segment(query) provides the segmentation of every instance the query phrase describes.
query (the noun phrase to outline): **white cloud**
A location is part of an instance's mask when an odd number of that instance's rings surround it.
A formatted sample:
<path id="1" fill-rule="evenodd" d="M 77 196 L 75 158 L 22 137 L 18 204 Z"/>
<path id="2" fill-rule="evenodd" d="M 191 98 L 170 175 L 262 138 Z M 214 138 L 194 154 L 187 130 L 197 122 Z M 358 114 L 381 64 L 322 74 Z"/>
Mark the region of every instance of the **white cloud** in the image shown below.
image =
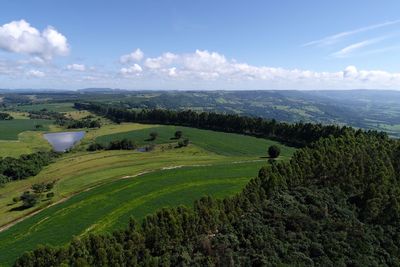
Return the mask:
<path id="1" fill-rule="evenodd" d="M 388 37 L 378 37 L 380 38 L 375 38 L 359 42 L 349 45 L 338 51 L 332 54 L 335 57 L 341 57 L 339 58 L 347 57 L 353 53 L 363 48 L 379 42 L 387 38 Z"/>
<path id="2" fill-rule="evenodd" d="M 138 62 L 142 60 L 144 56 L 144 54 L 139 48 L 129 54 L 124 55 L 120 57 L 120 63 L 125 64 L 134 62 Z"/>
<path id="3" fill-rule="evenodd" d="M 195 84 L 198 86 L 205 84 L 214 89 L 311 89 L 340 89 L 363 88 L 397 88 L 400 84 L 400 73 L 393 73 L 377 70 L 359 70 L 354 66 L 348 66 L 343 71 L 329 72 L 320 72 L 308 70 L 279 68 L 264 66 L 256 66 L 236 61 L 232 59 L 228 59 L 223 55 L 216 52 L 210 52 L 206 50 L 197 50 L 192 53 L 176 54 L 168 52 L 158 57 L 144 59 L 144 67 L 134 65 L 128 68 L 123 68 L 119 71 L 126 77 L 130 76 L 126 74 L 136 74 L 140 73 L 140 79 L 138 75 L 132 76 L 142 81 L 157 85 L 159 81 L 175 81 L 179 80 L 179 84 Z"/>
<path id="4" fill-rule="evenodd" d="M 158 69 L 162 68 L 171 64 L 179 59 L 179 56 L 169 52 L 167 52 L 160 56 L 155 58 L 147 58 L 145 61 L 145 66 L 150 69 Z"/>
<path id="5" fill-rule="evenodd" d="M 66 37 L 60 33 L 53 27 L 49 26 L 41 32 L 24 20 L 14 21 L 0 26 L 0 49 L 10 52 L 26 54 L 39 56 L 44 59 L 49 60 L 55 56 L 64 56 L 68 54 L 69 50 L 69 46 Z"/>
<path id="6" fill-rule="evenodd" d="M 41 78 L 45 76 L 45 73 L 41 71 L 35 70 L 30 70 L 26 73 L 28 77 L 30 77 Z"/>
<path id="7" fill-rule="evenodd" d="M 86 66 L 82 64 L 69 64 L 71 65 L 67 65 L 67 69 L 69 70 L 80 71 L 84 71 L 86 70 Z"/>
<path id="8" fill-rule="evenodd" d="M 141 66 L 137 64 L 135 64 L 131 66 L 126 68 L 122 68 L 120 69 L 120 73 L 124 75 L 134 74 L 138 74 L 142 72 L 143 70 Z"/>
<path id="9" fill-rule="evenodd" d="M 337 42 L 346 37 L 347 37 L 358 34 L 359 33 L 370 31 L 376 29 L 385 27 L 400 23 L 400 20 L 396 20 L 392 21 L 389 21 L 382 23 L 372 25 L 348 31 L 341 32 L 321 39 L 312 41 L 305 44 L 302 46 L 312 46 L 316 45 L 323 46 L 331 45 Z"/>

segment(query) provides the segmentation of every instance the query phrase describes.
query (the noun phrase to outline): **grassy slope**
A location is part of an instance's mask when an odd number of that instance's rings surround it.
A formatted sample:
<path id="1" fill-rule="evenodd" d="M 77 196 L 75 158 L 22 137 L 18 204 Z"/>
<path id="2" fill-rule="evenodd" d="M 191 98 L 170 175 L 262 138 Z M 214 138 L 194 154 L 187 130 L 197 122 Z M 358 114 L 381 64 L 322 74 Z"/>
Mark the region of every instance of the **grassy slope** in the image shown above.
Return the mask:
<path id="1" fill-rule="evenodd" d="M 206 168 L 194 167 L 160 171 L 133 178 L 121 180 L 104 185 L 78 195 L 58 205 L 51 207 L 36 215 L 27 219 L 8 230 L 0 234 L 0 261 L 8 265 L 25 250 L 33 249 L 37 244 L 44 243 L 55 245 L 61 245 L 70 241 L 72 237 L 94 232 L 102 232 L 126 226 L 130 216 L 140 219 L 162 207 L 184 204 L 191 206 L 194 200 L 206 195 L 213 195 L 217 197 L 222 197 L 238 192 L 251 177 L 255 176 L 262 162 L 227 165 L 218 165 Z"/>
<path id="2" fill-rule="evenodd" d="M 124 138 L 133 139 L 137 144 L 142 145 L 152 143 L 151 141 L 145 141 L 148 139 L 151 132 L 156 132 L 159 134 L 158 138 L 153 142 L 157 144 L 164 143 L 175 143 L 178 141 L 171 139 L 174 135 L 175 131 L 182 130 L 184 137 L 187 137 L 194 144 L 214 153 L 230 156 L 265 156 L 268 146 L 275 144 L 279 145 L 279 143 L 269 140 L 236 134 L 224 133 L 207 130 L 202 130 L 193 128 L 173 126 L 158 126 L 130 132 L 117 133 L 110 135 L 105 135 L 96 139 L 96 141 L 103 143 Z M 283 157 L 289 156 L 293 153 L 293 149 L 285 146 L 281 146 L 282 150 L 281 153 Z"/>

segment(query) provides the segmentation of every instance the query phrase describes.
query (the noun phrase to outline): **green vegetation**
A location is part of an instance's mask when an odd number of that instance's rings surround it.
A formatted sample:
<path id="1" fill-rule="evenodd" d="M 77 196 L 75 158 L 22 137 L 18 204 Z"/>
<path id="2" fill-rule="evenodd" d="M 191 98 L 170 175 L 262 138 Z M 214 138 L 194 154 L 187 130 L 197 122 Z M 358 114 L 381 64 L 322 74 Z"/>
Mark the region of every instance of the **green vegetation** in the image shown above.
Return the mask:
<path id="1" fill-rule="evenodd" d="M 127 132 L 118 133 L 97 137 L 96 141 L 104 144 L 114 140 L 128 139 L 133 140 L 140 146 L 148 144 L 152 142 L 157 144 L 176 143 L 175 134 L 176 131 L 182 131 L 184 137 L 189 139 L 191 143 L 209 151 L 219 154 L 229 156 L 265 156 L 266 149 L 271 145 L 278 144 L 277 142 L 265 139 L 230 133 L 225 133 L 207 130 L 202 130 L 188 127 L 168 126 L 157 126 L 149 128 Z M 282 156 L 287 159 L 293 153 L 294 149 L 283 145 L 282 150 Z M 149 140 L 150 133 L 157 132 L 159 136 L 154 140 Z"/>
<path id="2" fill-rule="evenodd" d="M 25 131 L 32 131 L 39 130 L 43 131 L 48 129 L 48 125 L 52 123 L 52 121 L 47 120 L 33 119 L 35 120 L 17 119 L 13 119 L 15 120 L 0 121 L 0 140 L 17 140 L 18 138 L 18 134 L 19 134 Z M 35 127 L 38 125 L 42 125 L 43 126 L 39 129 Z"/>
<path id="3" fill-rule="evenodd" d="M 39 111 L 44 110 L 56 112 L 65 112 L 76 111 L 73 107 L 73 103 L 41 103 L 41 104 L 21 105 L 16 106 L 15 109 L 19 111 Z"/>
<path id="4" fill-rule="evenodd" d="M 274 159 L 278 157 L 279 157 L 281 151 L 280 150 L 279 146 L 275 145 L 271 145 L 268 149 L 268 153 L 269 157 Z"/>
<path id="5" fill-rule="evenodd" d="M 252 163 L 228 164 L 220 164 L 206 167 L 187 167 L 155 172 L 132 178 L 124 179 L 101 186 L 75 196 L 62 203 L 47 209 L 34 216 L 29 218 L 0 234 L 1 245 L 0 250 L 0 262 L 9 264 L 26 250 L 35 248 L 39 244 L 63 245 L 70 241 L 73 236 L 82 236 L 92 233 L 99 233 L 121 228 L 128 222 L 131 215 L 140 220 L 150 213 L 154 212 L 162 207 L 173 207 L 182 204 L 191 206 L 194 201 L 205 195 L 212 195 L 220 198 L 239 192 L 251 177 L 256 176 L 258 170 L 264 162 L 250 162 Z"/>
<path id="6" fill-rule="evenodd" d="M 67 247 L 42 247 L 21 257 L 14 266 L 35 266 L 45 261 L 45 266 L 75 265 L 110 266 L 133 264 L 140 266 L 329 266 L 400 266 L 400 167 L 399 163 L 400 145 L 398 141 L 388 139 L 384 134 L 364 133 L 348 129 L 343 136 L 324 138 L 311 147 L 300 149 L 289 162 L 279 162 L 262 168 L 257 178 L 250 181 L 241 193 L 233 197 L 218 200 L 208 197 L 195 202 L 193 210 L 183 207 L 163 209 L 152 215 L 147 215 L 140 225 L 132 219 L 126 229 L 103 235 L 101 229 L 92 235 L 75 238 Z M 122 206 L 110 214 L 118 217 L 126 207 Z M 38 221 L 38 228 L 53 217 L 47 216 Z M 110 220 L 106 219 L 99 224 L 107 227 Z M 229 172 L 224 167 L 221 174 Z M 129 200 L 136 203 L 141 198 Z M 199 177 L 207 176 L 207 171 Z M 203 181 L 197 178 L 196 183 Z"/>
<path id="7" fill-rule="evenodd" d="M 11 120 L 15 118 L 13 117 L 8 113 L 0 112 L 0 121 L 3 120 Z"/>

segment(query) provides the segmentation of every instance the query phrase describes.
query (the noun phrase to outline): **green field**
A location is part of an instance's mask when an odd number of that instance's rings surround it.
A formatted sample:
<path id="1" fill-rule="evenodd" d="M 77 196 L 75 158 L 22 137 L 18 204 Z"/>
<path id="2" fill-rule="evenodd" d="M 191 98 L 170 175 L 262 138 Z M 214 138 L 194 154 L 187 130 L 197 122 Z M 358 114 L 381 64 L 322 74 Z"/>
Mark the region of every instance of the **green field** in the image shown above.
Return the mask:
<path id="1" fill-rule="evenodd" d="M 279 145 L 279 143 L 269 140 L 236 134 L 216 132 L 217 131 L 204 130 L 193 128 L 173 126 L 158 126 L 139 130 L 112 134 L 99 137 L 95 140 L 101 143 L 105 143 L 114 140 L 126 138 L 133 140 L 139 145 L 151 144 L 152 143 L 158 144 L 171 143 L 175 143 L 178 141 L 173 139 L 175 131 L 180 130 L 183 132 L 183 137 L 189 138 L 190 142 L 206 150 L 219 154 L 229 156 L 266 156 L 268 146 L 275 144 Z M 283 146 L 281 146 L 282 150 L 282 157 L 290 156 L 293 151 L 293 149 Z M 157 132 L 159 135 L 155 141 L 148 141 L 150 132 Z"/>
<path id="2" fill-rule="evenodd" d="M 101 186 L 75 196 L 60 204 L 49 208 L 36 215 L 25 220 L 4 232 L 0 233 L 0 262 L 6 265 L 12 264 L 13 260 L 27 250 L 33 249 L 39 244 L 63 245 L 71 240 L 73 236 L 79 236 L 94 232 L 103 232 L 127 226 L 130 216 L 140 219 L 146 215 L 166 206 L 177 206 L 181 204 L 192 206 L 193 201 L 205 195 L 212 195 L 216 197 L 221 197 L 233 194 L 239 191 L 249 179 L 257 174 L 257 170 L 263 165 L 260 161 L 255 163 L 224 164 L 207 167 L 191 167 L 160 171 L 128 179 L 124 179 Z"/>
<path id="3" fill-rule="evenodd" d="M 15 109 L 21 111 L 39 111 L 43 109 L 47 109 L 49 111 L 62 112 L 66 112 L 75 111 L 77 110 L 73 108 L 74 103 L 43 103 L 45 104 L 41 104 L 23 105 L 15 106 Z"/>
<path id="4" fill-rule="evenodd" d="M 0 140 L 18 140 L 18 135 L 23 132 L 26 131 L 33 131 L 37 130 L 35 127 L 37 125 L 41 125 L 44 127 L 42 128 L 37 129 L 40 130 L 47 130 L 49 125 L 53 122 L 49 120 L 33 119 L 13 119 L 15 120 L 4 121 L 0 121 Z"/>

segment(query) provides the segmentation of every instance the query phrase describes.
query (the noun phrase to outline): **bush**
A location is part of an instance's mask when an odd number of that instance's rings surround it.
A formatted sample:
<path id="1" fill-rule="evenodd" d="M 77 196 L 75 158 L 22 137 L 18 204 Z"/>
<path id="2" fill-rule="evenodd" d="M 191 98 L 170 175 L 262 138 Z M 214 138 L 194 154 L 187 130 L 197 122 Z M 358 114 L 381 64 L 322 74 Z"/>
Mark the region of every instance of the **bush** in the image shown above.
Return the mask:
<path id="1" fill-rule="evenodd" d="M 268 148 L 268 153 L 270 157 L 271 158 L 275 158 L 279 157 L 280 153 L 280 149 L 277 145 L 273 145 Z"/>
<path id="2" fill-rule="evenodd" d="M 178 147 L 185 147 L 189 145 L 189 140 L 190 139 L 186 138 L 185 139 L 178 142 Z"/>
<path id="3" fill-rule="evenodd" d="M 48 198 L 50 198 L 54 197 L 55 193 L 54 195 L 54 192 L 50 192 L 46 194 L 47 199 Z"/>
<path id="4" fill-rule="evenodd" d="M 22 206 L 25 208 L 29 208 L 34 206 L 36 205 L 38 201 L 38 197 L 37 195 L 32 193 L 28 191 L 27 191 L 23 193 L 20 198 L 22 200 L 23 204 Z"/>
<path id="5" fill-rule="evenodd" d="M 177 131 L 176 131 L 174 135 L 175 139 L 179 139 L 183 136 L 183 132 L 179 130 Z"/>
<path id="6" fill-rule="evenodd" d="M 102 150 L 106 148 L 102 145 L 103 144 L 98 143 L 93 143 L 92 145 L 91 143 L 87 149 L 87 151 L 93 151 Z"/>
<path id="7" fill-rule="evenodd" d="M 158 136 L 158 133 L 156 132 L 152 132 L 148 135 L 150 136 L 149 140 L 152 141 L 156 140 Z"/>

